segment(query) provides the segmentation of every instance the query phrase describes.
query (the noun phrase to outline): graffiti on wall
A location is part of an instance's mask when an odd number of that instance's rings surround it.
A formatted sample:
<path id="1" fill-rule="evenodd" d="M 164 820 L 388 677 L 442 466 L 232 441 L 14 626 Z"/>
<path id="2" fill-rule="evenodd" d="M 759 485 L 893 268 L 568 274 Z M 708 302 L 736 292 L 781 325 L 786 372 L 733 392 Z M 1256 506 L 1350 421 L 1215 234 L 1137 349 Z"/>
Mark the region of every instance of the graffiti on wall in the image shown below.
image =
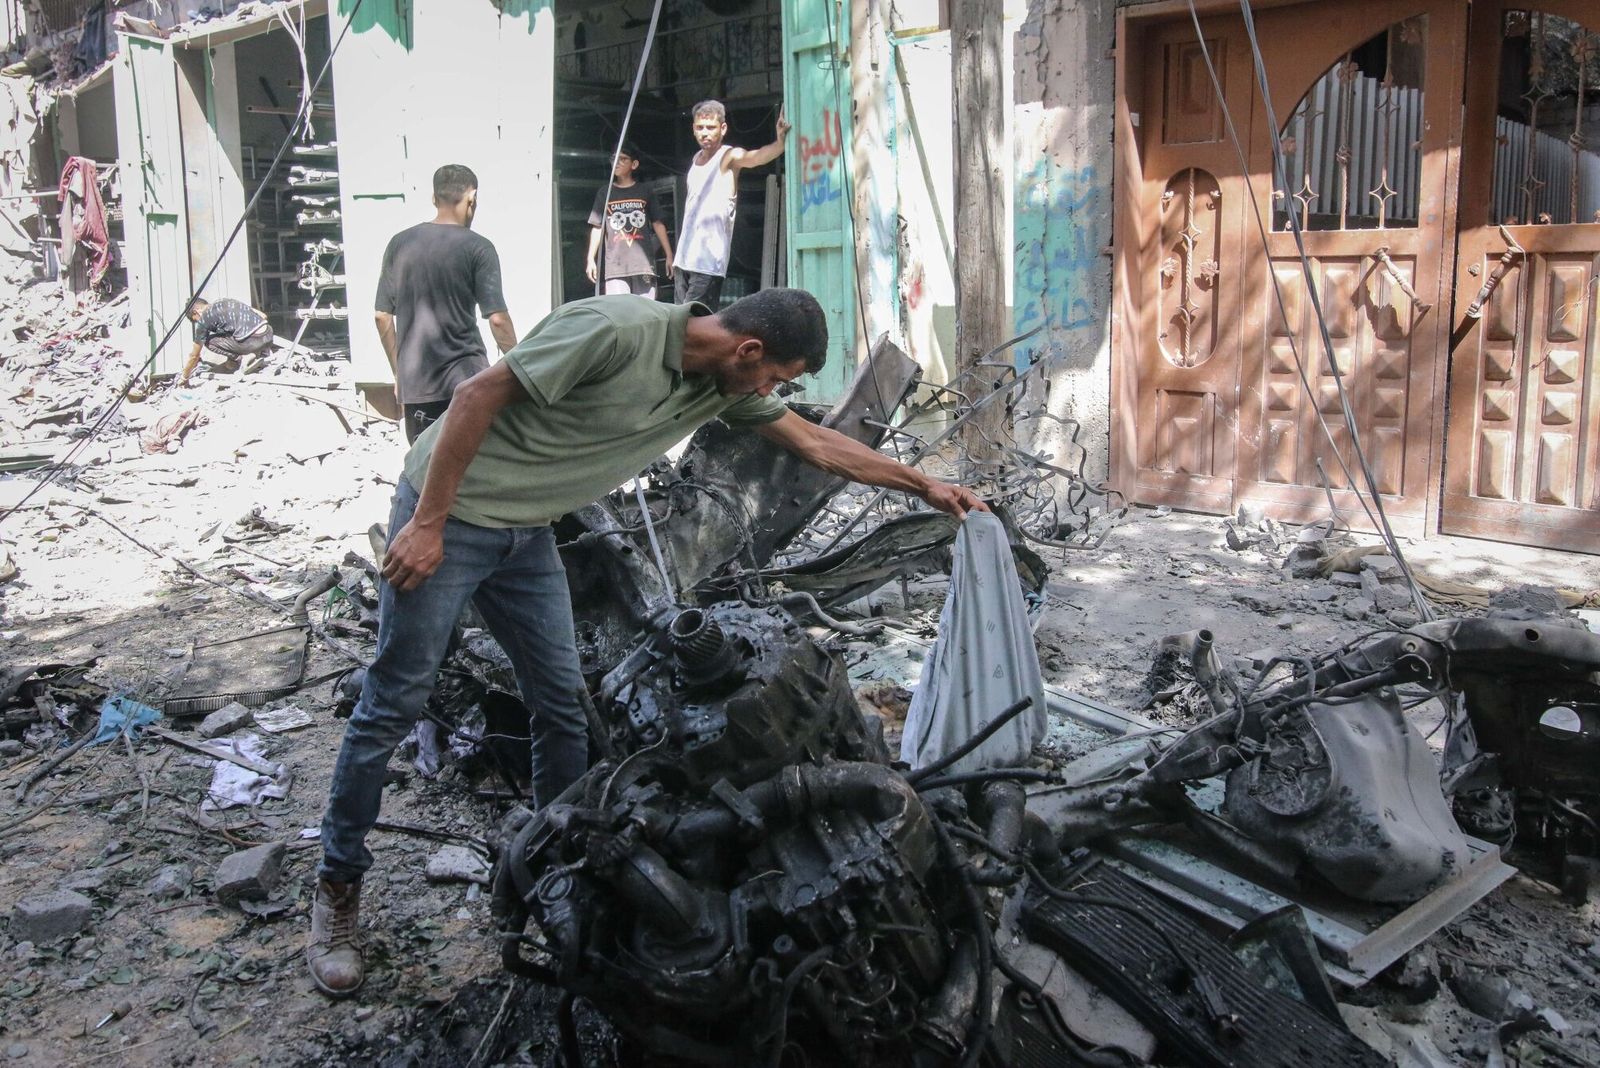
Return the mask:
<path id="1" fill-rule="evenodd" d="M 1047 160 L 1039 160 L 1017 179 L 1014 226 L 1017 251 L 1014 265 L 1015 327 L 1021 333 L 1044 324 L 1050 333 L 1093 327 L 1103 322 L 1106 262 L 1100 250 L 1108 243 L 1106 201 L 1107 193 L 1092 164 L 1076 169 L 1056 167 Z"/>
<path id="2" fill-rule="evenodd" d="M 798 136 L 798 160 L 802 175 L 800 212 L 804 213 L 810 208 L 820 206 L 840 199 L 842 191 L 835 179 L 842 152 L 842 133 L 838 115 L 830 109 L 824 109 L 821 114 L 821 122 L 824 132 L 820 138 L 810 138 L 802 134 Z"/>

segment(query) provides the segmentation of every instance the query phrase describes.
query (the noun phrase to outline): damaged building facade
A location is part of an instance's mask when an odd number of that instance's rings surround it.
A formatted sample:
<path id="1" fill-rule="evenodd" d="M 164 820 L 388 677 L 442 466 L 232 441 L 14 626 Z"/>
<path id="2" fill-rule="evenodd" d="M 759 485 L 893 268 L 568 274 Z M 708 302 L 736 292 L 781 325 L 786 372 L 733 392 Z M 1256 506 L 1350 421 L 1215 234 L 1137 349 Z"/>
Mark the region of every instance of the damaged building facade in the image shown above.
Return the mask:
<path id="1" fill-rule="evenodd" d="M 694 101 L 726 100 L 732 144 L 766 144 L 782 103 L 795 129 L 782 160 L 741 177 L 740 218 L 725 298 L 781 282 L 815 291 L 828 311 L 836 359 L 807 393 L 820 402 L 840 397 L 871 342 L 887 332 L 937 386 L 958 374 L 956 263 L 995 259 L 1012 334 L 1035 332 L 1006 355 L 1019 368 L 1047 364 L 1014 413 L 1022 446 L 1138 502 L 1229 514 L 1244 505 L 1295 522 L 1326 513 L 1369 526 L 1349 486 L 1370 476 L 1401 533 L 1452 532 L 1585 551 L 1600 533 L 1596 257 L 1600 250 L 1600 26 L 1590 5 L 1571 0 L 1519 6 L 1447 0 L 1270 5 L 1258 13 L 1265 97 L 1235 4 L 1050 0 L 984 5 L 980 17 L 1001 20 L 994 120 L 1001 153 L 987 186 L 1002 209 L 1006 248 L 963 248 L 950 101 L 956 98 L 949 5 L 939 0 L 697 0 L 663 9 L 628 130 L 675 234 Z M 230 4 L 218 18 L 178 23 L 170 5 L 64 2 L 29 5 L 13 72 L 33 74 L 37 132 L 9 150 L 8 191 L 53 187 L 67 156 L 86 156 L 110 172 L 110 217 L 143 337 L 155 342 L 226 241 L 335 37 L 350 25 L 321 99 L 202 296 L 249 295 L 282 334 L 352 358 L 355 377 L 382 404 L 391 375 L 368 318 L 386 237 L 430 212 L 428 178 L 441 161 L 466 160 L 484 181 L 478 227 L 501 248 L 513 316 L 524 327 L 589 289 L 582 266 L 592 191 L 604 182 L 650 22 L 616 0 L 455 3 L 425 0 L 331 0 Z M 51 200 L 34 223 L 20 219 L 7 240 L 53 237 Z M 1322 339 L 1307 277 L 1314 279 L 1330 337 Z"/>

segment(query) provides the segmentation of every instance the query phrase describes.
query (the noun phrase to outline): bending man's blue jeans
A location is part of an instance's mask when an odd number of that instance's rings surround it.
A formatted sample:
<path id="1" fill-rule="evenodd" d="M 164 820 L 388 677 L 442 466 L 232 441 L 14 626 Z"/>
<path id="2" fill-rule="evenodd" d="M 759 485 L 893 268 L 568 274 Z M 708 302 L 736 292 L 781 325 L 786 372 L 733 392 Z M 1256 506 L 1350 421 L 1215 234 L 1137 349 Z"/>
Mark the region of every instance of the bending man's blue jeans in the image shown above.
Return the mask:
<path id="1" fill-rule="evenodd" d="M 390 755 L 411 730 L 430 697 L 454 624 L 470 598 L 511 660 L 523 699 L 530 710 L 535 795 L 539 805 L 548 803 L 585 772 L 587 765 L 587 726 L 576 692 L 582 684 L 568 588 L 551 527 L 489 529 L 449 518 L 444 527 L 444 560 L 437 571 L 412 592 L 398 592 L 386 582 L 380 583 L 378 648 L 346 731 L 335 767 L 321 835 L 325 857 L 319 875 L 340 884 L 358 879 L 373 863 L 364 841 L 378 817 L 384 774 Z M 391 538 L 410 520 L 419 499 L 415 488 L 401 478 L 388 525 Z"/>

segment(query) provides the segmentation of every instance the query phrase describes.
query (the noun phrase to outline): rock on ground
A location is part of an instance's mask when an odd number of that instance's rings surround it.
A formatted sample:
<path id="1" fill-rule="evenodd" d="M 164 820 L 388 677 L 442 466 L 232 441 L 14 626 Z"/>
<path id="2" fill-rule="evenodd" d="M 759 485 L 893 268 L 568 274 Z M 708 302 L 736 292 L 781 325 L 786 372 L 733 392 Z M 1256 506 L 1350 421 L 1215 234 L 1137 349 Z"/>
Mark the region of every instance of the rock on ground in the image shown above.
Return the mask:
<path id="1" fill-rule="evenodd" d="M 223 860 L 217 869 L 214 880 L 214 892 L 217 900 L 225 904 L 233 904 L 245 900 L 265 900 L 279 884 L 282 863 L 287 851 L 283 843 L 271 843 L 232 854 Z"/>
<path id="2" fill-rule="evenodd" d="M 12 912 L 10 935 L 16 941 L 42 945 L 76 934 L 87 926 L 92 915 L 93 903 L 88 897 L 71 890 L 59 890 L 51 893 L 25 898 L 17 902 Z"/>

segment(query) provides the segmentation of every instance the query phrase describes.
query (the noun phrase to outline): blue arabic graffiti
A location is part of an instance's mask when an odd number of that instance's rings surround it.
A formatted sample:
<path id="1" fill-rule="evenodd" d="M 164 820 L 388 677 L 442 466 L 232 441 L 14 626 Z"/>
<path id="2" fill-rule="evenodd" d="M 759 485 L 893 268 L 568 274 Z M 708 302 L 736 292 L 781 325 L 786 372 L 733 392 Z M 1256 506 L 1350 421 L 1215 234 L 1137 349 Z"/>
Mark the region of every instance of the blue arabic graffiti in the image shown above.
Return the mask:
<path id="1" fill-rule="evenodd" d="M 801 198 L 801 212 L 811 207 L 818 206 L 840 199 L 841 191 L 834 186 L 832 171 L 826 171 L 815 177 L 806 178 L 802 183 Z"/>
<path id="2" fill-rule="evenodd" d="M 820 124 L 824 132 L 820 138 L 813 139 L 801 134 L 798 139 L 798 158 L 802 171 L 801 199 L 800 210 L 802 214 L 811 207 L 818 206 L 840 199 L 842 190 L 834 184 L 834 173 L 841 157 L 842 139 L 839 119 L 829 108 L 821 112 Z"/>
<path id="3" fill-rule="evenodd" d="M 1104 320 L 1105 264 L 1099 250 L 1106 244 L 1106 190 L 1096 179 L 1095 167 L 1087 164 L 1075 171 L 1054 166 L 1042 159 L 1017 178 L 1014 226 L 1016 244 L 1014 270 L 1015 326 L 1019 333 L 1044 324 L 1051 333 L 1081 329 L 1099 324 Z"/>

